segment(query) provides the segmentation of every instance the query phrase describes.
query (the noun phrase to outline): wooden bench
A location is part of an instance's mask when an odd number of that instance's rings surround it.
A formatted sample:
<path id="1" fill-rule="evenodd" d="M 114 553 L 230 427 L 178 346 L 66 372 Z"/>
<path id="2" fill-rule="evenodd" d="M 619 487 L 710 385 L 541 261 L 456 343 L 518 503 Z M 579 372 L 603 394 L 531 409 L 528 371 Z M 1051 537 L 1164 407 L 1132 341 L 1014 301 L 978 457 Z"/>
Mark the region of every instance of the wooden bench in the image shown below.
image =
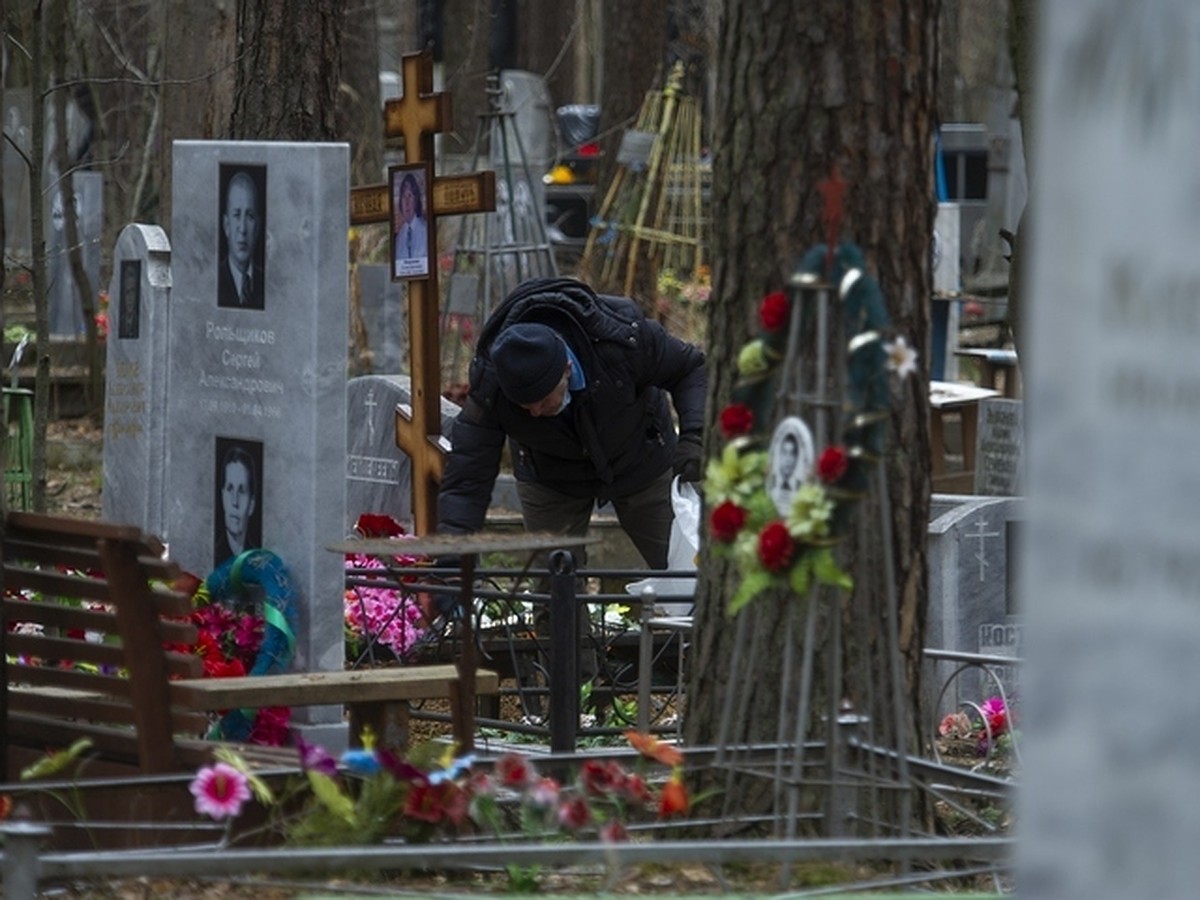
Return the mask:
<path id="1" fill-rule="evenodd" d="M 364 723 L 386 736 L 390 713 L 414 699 L 456 699 L 459 684 L 456 666 L 443 665 L 204 680 L 198 656 L 165 649 L 164 644 L 192 645 L 197 639 L 189 597 L 168 587 L 181 571 L 165 557 L 162 543 L 131 526 L 14 512 L 7 514 L 2 543 L 3 619 L 0 635 L 5 676 L 0 687 L 0 711 L 6 724 L 0 745 L 7 781 L 34 755 L 87 736 L 100 757 L 122 762 L 145 774 L 183 772 L 207 760 L 213 745 L 197 739 L 208 729 L 208 711 L 232 708 L 344 704 L 349 709 L 353 739 Z M 498 693 L 498 675 L 479 671 L 474 682 L 476 694 Z M 472 734 L 455 734 L 461 745 L 470 746 Z M 20 764 L 13 751 L 25 750 Z"/>

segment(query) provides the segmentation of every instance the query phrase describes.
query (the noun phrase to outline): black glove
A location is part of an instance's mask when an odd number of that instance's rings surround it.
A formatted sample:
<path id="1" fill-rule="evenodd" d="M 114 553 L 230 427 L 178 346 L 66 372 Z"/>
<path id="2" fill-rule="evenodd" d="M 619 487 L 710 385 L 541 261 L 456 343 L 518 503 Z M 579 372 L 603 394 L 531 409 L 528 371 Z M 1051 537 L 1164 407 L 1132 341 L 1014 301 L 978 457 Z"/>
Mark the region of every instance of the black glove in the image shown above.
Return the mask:
<path id="1" fill-rule="evenodd" d="M 673 459 L 673 471 L 685 482 L 699 482 L 703 476 L 702 436 L 697 433 L 685 433 L 680 435 Z"/>

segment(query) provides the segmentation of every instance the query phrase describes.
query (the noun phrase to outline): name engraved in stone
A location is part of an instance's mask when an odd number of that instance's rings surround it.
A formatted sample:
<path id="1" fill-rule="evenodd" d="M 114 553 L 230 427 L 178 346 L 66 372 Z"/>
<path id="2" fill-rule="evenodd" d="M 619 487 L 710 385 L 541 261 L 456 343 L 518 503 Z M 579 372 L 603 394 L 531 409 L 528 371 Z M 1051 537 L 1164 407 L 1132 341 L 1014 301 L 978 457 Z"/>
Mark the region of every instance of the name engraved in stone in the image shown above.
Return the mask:
<path id="1" fill-rule="evenodd" d="M 220 326 L 211 321 L 207 321 L 205 327 L 205 337 L 209 340 L 253 344 L 274 345 L 276 341 L 275 331 L 266 329 L 236 326 Z"/>
<path id="2" fill-rule="evenodd" d="M 1200 334 L 1200 277 L 1191 272 L 1175 272 L 1155 270 L 1128 260 L 1118 260 L 1107 273 L 1106 285 L 1101 304 L 1101 323 L 1119 329 L 1122 334 L 1158 334 L 1190 342 Z"/>
<path id="3" fill-rule="evenodd" d="M 350 480 L 386 484 L 396 484 L 399 480 L 399 460 L 356 455 L 349 455 L 347 462 L 347 478 Z"/>

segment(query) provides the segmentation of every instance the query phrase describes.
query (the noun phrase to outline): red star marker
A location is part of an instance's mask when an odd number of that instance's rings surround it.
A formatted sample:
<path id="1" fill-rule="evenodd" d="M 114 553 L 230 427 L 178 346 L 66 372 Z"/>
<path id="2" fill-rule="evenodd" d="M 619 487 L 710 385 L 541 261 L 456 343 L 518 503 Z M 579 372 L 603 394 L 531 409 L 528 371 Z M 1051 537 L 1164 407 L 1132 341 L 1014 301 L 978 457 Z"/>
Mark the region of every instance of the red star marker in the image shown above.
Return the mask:
<path id="1" fill-rule="evenodd" d="M 822 220 L 827 245 L 826 264 L 826 278 L 830 275 L 839 232 L 844 213 L 844 197 L 848 183 L 841 179 L 836 161 L 828 178 L 818 183 L 817 188 L 823 199 Z"/>

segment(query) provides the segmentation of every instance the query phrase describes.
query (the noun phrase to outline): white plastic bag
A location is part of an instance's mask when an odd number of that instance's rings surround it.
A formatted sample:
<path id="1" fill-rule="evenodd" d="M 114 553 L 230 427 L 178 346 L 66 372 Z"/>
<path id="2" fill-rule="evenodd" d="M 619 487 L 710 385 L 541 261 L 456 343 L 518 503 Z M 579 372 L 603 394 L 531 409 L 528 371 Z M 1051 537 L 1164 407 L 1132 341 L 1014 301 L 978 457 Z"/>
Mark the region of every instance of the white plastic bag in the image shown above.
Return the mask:
<path id="1" fill-rule="evenodd" d="M 695 571 L 697 555 L 699 551 L 699 533 L 701 509 L 701 499 L 694 483 L 682 481 L 677 475 L 671 483 L 671 499 L 674 515 L 668 549 L 668 569 L 678 571 Z M 648 587 L 660 597 L 669 596 L 690 596 L 694 594 L 696 578 L 649 578 L 630 583 L 625 587 L 628 593 L 639 597 Z M 690 615 L 693 603 L 676 603 L 657 604 L 667 615 L 676 616 Z"/>

